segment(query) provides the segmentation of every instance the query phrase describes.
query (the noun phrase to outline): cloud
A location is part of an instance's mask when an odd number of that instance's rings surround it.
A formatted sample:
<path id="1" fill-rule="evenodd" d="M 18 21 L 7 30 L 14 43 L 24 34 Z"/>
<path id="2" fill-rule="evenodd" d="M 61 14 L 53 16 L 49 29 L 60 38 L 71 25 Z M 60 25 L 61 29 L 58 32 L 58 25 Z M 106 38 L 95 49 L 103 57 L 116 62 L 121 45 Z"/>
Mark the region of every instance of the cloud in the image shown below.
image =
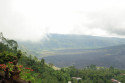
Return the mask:
<path id="1" fill-rule="evenodd" d="M 101 11 L 93 11 L 93 12 L 80 12 L 81 14 L 85 15 L 86 18 L 86 17 L 88 22 L 82 22 L 82 25 L 80 26 L 80 28 L 87 29 L 90 30 L 90 33 L 92 35 L 93 34 L 93 30 L 95 30 L 96 31 L 96 30 L 100 30 L 99 34 L 100 33 L 100 35 L 103 35 L 103 34 L 101 34 L 100 32 L 102 31 L 106 33 L 104 35 L 107 35 L 107 36 L 121 36 L 121 37 L 123 36 L 123 37 L 125 37 L 125 16 L 124 15 L 125 15 L 125 9 L 124 9 L 125 7 L 121 8 L 121 9 L 119 8 L 117 9 L 117 7 L 112 8 L 115 9 L 115 11 L 112 10 L 110 9 L 107 10 L 101 10 Z M 98 33 L 97 31 L 96 33 Z M 120 9 L 120 10 L 119 9 Z M 83 33 L 84 33 L 84 32 Z"/>
<path id="2" fill-rule="evenodd" d="M 10 0 L 1 0 L 0 3 L 0 7 L 1 5 L 0 10 L 0 31 L 3 32 L 4 35 L 9 38 L 18 40 L 22 40 L 23 42 L 23 40 L 27 41 L 25 40 L 37 41 L 41 39 L 41 38 L 45 36 L 45 33 L 46 29 L 44 28 L 32 18 L 25 17 L 24 15 L 19 12 L 15 11 L 13 11 L 12 5 L 12 1 Z"/>
<path id="3" fill-rule="evenodd" d="M 89 35 L 108 36 L 125 36 L 125 7 L 124 5 L 125 1 L 123 0 L 117 1 L 119 0 L 103 0 L 105 1 L 99 0 L 62 0 L 64 1 L 56 0 L 0 0 L 0 31 L 7 37 L 13 39 L 25 41 L 29 40 L 32 41 L 39 41 L 40 39 L 45 37 L 47 33 L 52 33 L 71 34 L 82 34 Z"/>

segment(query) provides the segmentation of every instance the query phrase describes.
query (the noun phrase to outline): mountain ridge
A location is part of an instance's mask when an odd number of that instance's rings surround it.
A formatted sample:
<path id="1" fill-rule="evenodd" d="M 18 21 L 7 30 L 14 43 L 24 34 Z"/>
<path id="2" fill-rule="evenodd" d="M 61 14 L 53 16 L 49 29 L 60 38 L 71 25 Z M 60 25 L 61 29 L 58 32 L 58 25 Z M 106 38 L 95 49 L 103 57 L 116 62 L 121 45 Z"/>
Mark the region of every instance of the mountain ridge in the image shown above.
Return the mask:
<path id="1" fill-rule="evenodd" d="M 47 39 L 43 39 L 37 43 L 22 41 L 18 41 L 19 45 L 21 49 L 26 49 L 30 53 L 37 56 L 41 56 L 41 52 L 45 50 L 54 51 L 52 50 L 65 49 L 90 49 L 101 48 L 105 47 L 118 45 L 123 44 L 125 44 L 125 38 L 121 38 L 105 37 L 92 36 L 84 35 L 73 35 L 69 34 L 71 35 L 63 34 L 49 34 L 48 36 L 47 34 Z"/>

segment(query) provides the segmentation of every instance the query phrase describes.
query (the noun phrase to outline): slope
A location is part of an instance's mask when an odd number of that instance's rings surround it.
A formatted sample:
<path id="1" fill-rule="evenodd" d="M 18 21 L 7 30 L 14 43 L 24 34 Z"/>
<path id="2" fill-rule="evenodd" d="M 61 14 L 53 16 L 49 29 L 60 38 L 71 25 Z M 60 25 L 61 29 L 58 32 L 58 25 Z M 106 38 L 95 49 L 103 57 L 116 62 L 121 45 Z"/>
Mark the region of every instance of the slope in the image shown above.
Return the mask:
<path id="1" fill-rule="evenodd" d="M 125 68 L 125 62 L 124 64 L 125 58 L 125 45 L 117 45 L 119 46 L 114 46 L 102 48 L 94 49 L 74 49 L 58 50 L 54 51 L 54 54 L 51 56 L 47 55 L 49 56 L 43 58 L 49 63 L 52 63 L 59 67 L 63 67 L 70 66 L 74 65 L 75 66 L 78 68 L 82 68 L 87 66 L 91 64 L 94 64 L 98 66 L 102 66 L 109 67 L 111 66 L 119 68 Z"/>

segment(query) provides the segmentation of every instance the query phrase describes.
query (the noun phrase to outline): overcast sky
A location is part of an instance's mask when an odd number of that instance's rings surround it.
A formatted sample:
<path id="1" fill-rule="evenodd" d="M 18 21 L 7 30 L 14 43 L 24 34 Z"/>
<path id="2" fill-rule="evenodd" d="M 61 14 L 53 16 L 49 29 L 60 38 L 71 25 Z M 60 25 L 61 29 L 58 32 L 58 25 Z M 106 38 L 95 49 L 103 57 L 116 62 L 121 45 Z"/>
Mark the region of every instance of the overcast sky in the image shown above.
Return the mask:
<path id="1" fill-rule="evenodd" d="M 0 32 L 4 32 L 2 33 L 7 37 L 12 39 L 27 40 L 36 41 L 42 39 L 45 34 L 50 33 L 69 34 L 79 34 L 88 35 L 105 36 L 109 36 L 124 37 L 125 35 L 125 0 L 0 0 Z"/>

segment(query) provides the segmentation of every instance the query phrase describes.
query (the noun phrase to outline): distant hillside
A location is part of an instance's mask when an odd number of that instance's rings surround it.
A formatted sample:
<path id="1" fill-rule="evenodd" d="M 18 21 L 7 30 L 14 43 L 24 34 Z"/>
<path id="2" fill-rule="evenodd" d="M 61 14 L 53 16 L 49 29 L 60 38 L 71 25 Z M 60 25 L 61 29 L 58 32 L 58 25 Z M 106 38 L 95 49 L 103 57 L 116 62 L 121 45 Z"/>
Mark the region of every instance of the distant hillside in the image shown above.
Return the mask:
<path id="1" fill-rule="evenodd" d="M 108 67 L 112 66 L 117 68 L 121 68 L 125 69 L 125 62 L 124 64 L 125 58 L 125 45 L 118 45 L 120 46 L 115 46 L 103 48 L 97 49 L 86 49 L 88 50 L 82 49 L 72 49 L 62 50 L 58 50 L 54 51 L 54 52 L 53 56 L 48 56 L 44 58 L 48 63 L 52 63 L 59 67 L 71 66 L 73 65 L 77 67 L 78 68 L 82 68 L 87 66 L 91 64 L 94 64 L 98 66 L 104 66 Z"/>
<path id="2" fill-rule="evenodd" d="M 30 53 L 34 55 L 42 57 L 40 56 L 44 56 L 49 54 L 47 53 L 51 54 L 54 53 L 51 51 L 55 50 L 66 49 L 92 49 L 105 47 L 118 45 L 123 44 L 125 44 L 125 39 L 121 38 L 117 38 L 105 37 L 89 36 L 85 35 L 72 35 L 56 34 L 49 34 L 47 37 L 49 38 L 45 39 L 44 39 L 37 43 L 33 43 L 28 41 L 29 42 L 24 42 L 18 41 L 19 44 L 21 49 L 27 50 Z"/>

